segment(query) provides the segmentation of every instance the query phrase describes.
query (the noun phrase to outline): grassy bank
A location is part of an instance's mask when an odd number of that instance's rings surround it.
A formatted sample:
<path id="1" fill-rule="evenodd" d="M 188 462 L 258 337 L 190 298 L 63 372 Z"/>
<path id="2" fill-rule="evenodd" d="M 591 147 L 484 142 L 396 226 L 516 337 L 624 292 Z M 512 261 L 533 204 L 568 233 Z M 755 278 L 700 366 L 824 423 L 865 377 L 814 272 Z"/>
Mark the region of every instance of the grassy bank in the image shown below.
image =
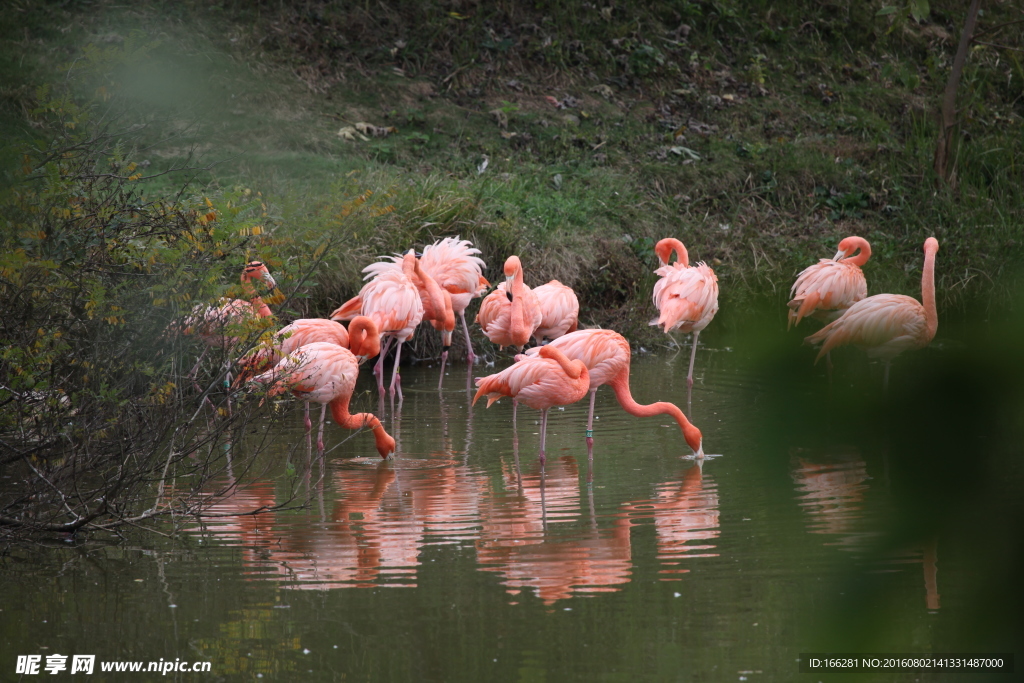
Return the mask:
<path id="1" fill-rule="evenodd" d="M 131 97 L 132 159 L 157 172 L 192 163 L 195 193 L 261 193 L 269 234 L 282 238 L 282 261 L 330 234 L 337 242 L 298 312 L 321 313 L 357 291 L 361 267 L 379 255 L 457 233 L 481 245 L 493 279 L 507 253 L 523 253 L 532 283 L 557 278 L 579 290 L 587 323 L 613 324 L 641 335 L 649 318 L 654 241 L 669 234 L 685 240 L 695 258 L 713 263 L 721 282 L 723 311 L 748 307 L 767 293 L 781 306 L 795 273 L 818 258 L 831 255 L 840 237 L 857 233 L 871 240 L 876 254 L 867 269 L 870 291 L 917 292 L 923 238 L 934 233 L 943 243 L 938 274 L 941 309 L 1006 302 L 1021 241 L 1024 71 L 1017 51 L 983 45 L 973 48 L 960 92 L 962 125 L 956 155 L 956 189 L 943 189 L 930 169 L 937 133 L 935 115 L 964 16 L 958 2 L 935 2 L 919 22 L 900 4 L 879 16 L 888 2 L 788 3 L 691 2 L 608 6 L 557 2 L 542 10 L 465 2 L 361 5 L 310 1 L 295 3 L 182 3 L 24 5 L 12 11 L 3 42 L 5 132 L 33 131 L 34 86 L 60 78 L 62 65 L 80 56 L 85 45 L 118 47 L 142 29 L 151 49 L 110 83 Z M 995 44 L 1020 49 L 1023 24 L 994 28 L 1022 17 L 1010 3 L 990 3 L 980 26 Z M 169 174 L 144 185 L 150 195 L 178 190 L 182 174 Z M 392 131 L 379 137 L 352 128 L 362 122 Z"/>

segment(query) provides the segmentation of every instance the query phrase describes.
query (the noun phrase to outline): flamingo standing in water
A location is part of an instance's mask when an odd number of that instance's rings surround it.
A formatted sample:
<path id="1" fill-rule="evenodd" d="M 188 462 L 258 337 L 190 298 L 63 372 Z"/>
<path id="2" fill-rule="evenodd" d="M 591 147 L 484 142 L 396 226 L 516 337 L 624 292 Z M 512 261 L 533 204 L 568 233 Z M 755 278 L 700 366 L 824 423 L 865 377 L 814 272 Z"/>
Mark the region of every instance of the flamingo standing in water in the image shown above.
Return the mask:
<path id="1" fill-rule="evenodd" d="M 412 337 L 424 314 L 420 295 L 412 279 L 415 274 L 416 264 L 415 252 L 411 249 L 403 258 L 401 269 L 390 268 L 384 269 L 364 286 L 358 295 L 341 306 L 330 315 L 331 320 L 347 320 L 361 314 L 372 319 L 376 324 L 383 341 L 374 373 L 377 378 L 379 392 L 383 397 L 383 360 L 392 342 L 397 343 L 390 393 L 393 398 L 397 390 L 400 402 L 402 398 L 399 375 L 401 345 Z"/>
<path id="2" fill-rule="evenodd" d="M 424 312 L 423 320 L 429 321 L 432 326 L 442 334 L 441 374 L 439 378 L 438 389 L 442 387 L 445 366 L 455 324 L 452 293 L 441 286 L 423 267 L 421 257 L 416 257 L 412 272 L 408 276 L 415 286 L 420 296 Z M 405 256 L 392 256 L 363 268 L 367 278 L 375 277 L 386 270 L 402 269 Z"/>
<path id="3" fill-rule="evenodd" d="M 482 275 L 482 271 L 486 266 L 485 262 L 477 256 L 481 251 L 473 247 L 469 240 L 461 240 L 457 236 L 445 238 L 425 247 L 419 260 L 423 270 L 451 295 L 451 304 L 454 312 L 461 320 L 467 348 L 467 360 L 470 365 L 474 364 L 476 357 L 473 351 L 468 325 L 465 318 L 465 311 L 472 299 L 481 296 L 489 284 Z M 442 354 L 442 365 L 446 359 L 447 351 Z"/>
<path id="4" fill-rule="evenodd" d="M 710 323 L 718 309 L 718 291 L 717 278 L 712 269 L 700 261 L 697 266 L 689 266 L 687 250 L 678 239 L 668 238 L 659 241 L 654 249 L 662 266 L 654 272 L 661 276 L 653 290 L 653 300 L 660 314 L 658 319 L 650 321 L 651 325 L 662 326 L 666 334 L 674 330 L 693 334 L 692 350 L 687 378 L 688 387 L 692 388 L 694 365 L 699 333 Z M 668 265 L 673 251 L 678 255 L 676 263 Z"/>
<path id="5" fill-rule="evenodd" d="M 246 264 L 240 277 L 243 292 L 250 297 L 248 301 L 240 299 L 222 300 L 221 306 L 197 305 L 185 320 L 184 334 L 198 334 L 206 346 L 188 375 L 197 390 L 201 392 L 201 388 L 195 381 L 195 375 L 205 355 L 210 348 L 228 349 L 239 342 L 237 334 L 243 330 L 246 323 L 252 319 L 267 318 L 272 316 L 271 310 L 258 294 L 252 284 L 254 280 L 261 280 L 271 289 L 277 286 L 265 264 L 259 261 L 253 261 Z M 230 385 L 231 376 L 229 371 L 226 378 Z"/>
<path id="6" fill-rule="evenodd" d="M 631 351 L 628 341 L 621 335 L 611 330 L 592 329 L 573 332 L 553 341 L 543 348 L 556 348 L 568 358 L 583 361 L 589 372 L 589 384 L 590 400 L 586 436 L 588 452 L 592 456 L 593 440 L 593 423 L 596 393 L 599 387 L 606 384 L 611 386 L 619 403 L 629 414 L 639 417 L 646 417 L 664 414 L 671 416 L 677 422 L 688 445 L 693 449 L 695 458 L 704 458 L 701 432 L 675 404 L 668 402 L 658 402 L 647 405 L 638 404 L 632 397 L 629 386 Z M 540 349 L 532 348 L 526 351 L 527 356 L 536 356 Z"/>
<path id="7" fill-rule="evenodd" d="M 534 332 L 541 324 L 543 317 L 539 301 L 533 290 L 524 284 L 522 263 L 517 255 L 509 256 L 504 265 L 505 282 L 500 285 L 482 301 L 476 320 L 490 341 L 502 348 L 506 346 L 514 346 L 521 350 L 529 341 Z"/>
<path id="8" fill-rule="evenodd" d="M 883 388 L 887 389 L 890 364 L 893 358 L 905 350 L 919 349 L 928 345 L 935 336 L 938 322 L 935 300 L 934 269 L 935 257 L 940 245 L 933 236 L 924 242 L 924 264 L 922 274 L 922 303 L 906 295 L 880 294 L 865 298 L 855 303 L 838 318 L 804 340 L 809 343 L 822 345 L 815 362 L 834 348 L 845 345 L 853 345 L 864 349 L 869 357 L 882 359 L 885 365 Z"/>
<path id="9" fill-rule="evenodd" d="M 542 319 L 540 325 L 534 330 L 533 335 L 536 344 L 540 345 L 544 338 L 554 340 L 568 333 L 576 331 L 578 325 L 579 305 L 578 299 L 573 289 L 555 280 L 551 280 L 546 284 L 533 289 L 541 307 Z"/>
<path id="10" fill-rule="evenodd" d="M 569 405 L 583 398 L 589 388 L 589 375 L 585 364 L 579 360 L 570 360 L 559 350 L 548 345 L 540 348 L 537 357 L 520 356 L 518 362 L 498 373 L 475 380 L 479 389 L 473 399 L 473 405 L 482 396 L 487 395 L 489 406 L 504 396 L 510 396 L 530 407 L 541 411 L 540 459 L 544 463 L 548 410 L 553 406 Z"/>
<path id="11" fill-rule="evenodd" d="M 275 333 L 271 346 L 258 349 L 240 361 L 242 368 L 236 382 L 245 382 L 250 377 L 268 370 L 301 348 L 315 342 L 331 343 L 350 350 L 356 357 L 359 365 L 380 352 L 379 336 L 376 325 L 371 319 L 364 316 L 358 316 L 352 320 L 347 329 L 338 322 L 326 319 L 298 319 Z M 327 404 L 323 403 L 321 411 L 317 443 L 318 451 L 323 451 L 323 433 Z M 304 423 L 307 435 L 311 432 L 312 425 L 310 419 L 309 407 L 310 400 L 305 400 Z"/>
<path id="12" fill-rule="evenodd" d="M 285 358 L 274 368 L 255 377 L 253 381 L 264 385 L 271 384 L 267 396 L 273 396 L 289 391 L 299 398 L 329 406 L 334 420 L 339 426 L 349 429 L 371 428 L 374 434 L 377 451 L 383 459 L 395 452 L 395 440 L 387 433 L 377 417 L 370 413 L 349 414 L 349 405 L 358 374 L 358 358 L 348 349 L 328 342 L 315 342 L 301 347 L 293 354 Z M 318 439 L 318 448 L 322 451 L 322 424 Z"/>
<path id="13" fill-rule="evenodd" d="M 838 246 L 838 251 L 833 259 L 823 259 L 801 271 L 791 289 L 791 301 L 787 304 L 790 309 L 787 326 L 798 325 L 804 317 L 814 317 L 827 323 L 837 318 L 852 305 L 867 296 L 867 287 L 862 268 L 870 258 L 871 248 L 867 240 L 855 235 L 843 239 Z"/>

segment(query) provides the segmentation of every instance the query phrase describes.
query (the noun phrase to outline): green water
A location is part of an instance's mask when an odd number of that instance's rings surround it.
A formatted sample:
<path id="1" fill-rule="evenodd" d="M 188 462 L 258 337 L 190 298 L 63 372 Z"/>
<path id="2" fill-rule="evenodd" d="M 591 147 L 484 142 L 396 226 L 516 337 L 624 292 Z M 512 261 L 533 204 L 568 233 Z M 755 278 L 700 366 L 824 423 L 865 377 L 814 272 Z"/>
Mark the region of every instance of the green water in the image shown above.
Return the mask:
<path id="1" fill-rule="evenodd" d="M 329 423 L 325 461 L 308 452 L 297 405 L 266 456 L 267 474 L 210 511 L 221 515 L 291 501 L 300 508 L 254 517 L 212 517 L 178 541 L 136 540 L 122 544 L 66 543 L 67 547 L 17 549 L 1 563 L 0 680 L 15 680 L 16 655 L 95 654 L 98 661 L 209 660 L 211 674 L 95 674 L 98 680 L 509 681 L 705 681 L 946 680 L 939 673 L 799 674 L 801 652 L 1006 652 L 1020 643 L 1013 607 L 1019 603 L 1020 469 L 1004 464 L 1015 448 L 975 442 L 962 430 L 927 427 L 900 412 L 944 390 L 963 399 L 951 408 L 959 420 L 970 420 L 968 390 L 952 381 L 940 347 L 894 367 L 894 391 L 881 397 L 880 369 L 852 353 L 840 356 L 832 389 L 805 350 L 784 356 L 771 370 L 759 370 L 758 356 L 721 345 L 701 352 L 689 410 L 685 377 L 688 353 L 636 355 L 633 362 L 632 391 L 639 402 L 674 401 L 701 427 L 710 458 L 698 465 L 670 419 L 630 417 L 606 387 L 598 393 L 593 464 L 584 444 L 585 402 L 551 414 L 545 470 L 538 463 L 538 414 L 522 406 L 514 433 L 509 402 L 470 407 L 466 368 L 456 363 L 437 392 L 437 367 L 403 368 L 404 402 L 399 410 L 384 404 L 384 424 L 400 443 L 396 459 L 381 463 L 368 433 L 354 435 Z M 366 391 L 353 408 L 377 411 L 377 398 Z M 1006 419 L 1017 425 L 1019 404 Z"/>

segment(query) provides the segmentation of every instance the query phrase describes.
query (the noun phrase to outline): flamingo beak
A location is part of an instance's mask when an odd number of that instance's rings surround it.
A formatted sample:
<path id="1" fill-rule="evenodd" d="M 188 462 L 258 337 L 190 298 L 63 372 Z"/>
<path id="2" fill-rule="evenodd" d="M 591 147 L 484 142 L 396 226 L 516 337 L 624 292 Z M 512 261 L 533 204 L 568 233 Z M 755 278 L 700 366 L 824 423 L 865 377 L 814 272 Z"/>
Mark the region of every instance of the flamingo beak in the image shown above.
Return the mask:
<path id="1" fill-rule="evenodd" d="M 271 288 L 276 288 L 276 282 L 269 272 L 263 272 L 262 278 L 267 284 Z"/>
<path id="2" fill-rule="evenodd" d="M 699 460 L 703 460 L 705 456 L 703 449 L 703 443 L 701 438 L 697 451 L 694 454 L 695 459 Z"/>
<path id="3" fill-rule="evenodd" d="M 506 296 L 507 296 L 509 302 L 513 302 L 513 295 L 511 289 L 514 277 L 512 276 L 506 276 L 505 285 Z"/>
<path id="4" fill-rule="evenodd" d="M 847 255 L 847 251 L 839 250 L 835 255 L 833 260 L 838 261 L 845 257 Z"/>

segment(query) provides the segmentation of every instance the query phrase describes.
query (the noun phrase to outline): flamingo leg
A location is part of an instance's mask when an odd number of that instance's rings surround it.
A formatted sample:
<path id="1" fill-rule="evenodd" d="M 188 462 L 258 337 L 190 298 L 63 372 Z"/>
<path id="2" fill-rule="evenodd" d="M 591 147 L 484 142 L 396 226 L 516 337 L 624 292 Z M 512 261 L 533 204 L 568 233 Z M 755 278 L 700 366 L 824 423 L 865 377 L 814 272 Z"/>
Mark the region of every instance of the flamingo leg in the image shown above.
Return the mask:
<path id="1" fill-rule="evenodd" d="M 465 317 L 465 310 L 459 312 L 465 336 L 467 351 L 467 363 L 471 366 L 475 363 L 476 357 L 473 351 L 469 329 Z"/>
<path id="2" fill-rule="evenodd" d="M 690 362 L 687 378 L 687 382 L 688 388 L 692 388 L 693 384 L 693 371 L 698 343 L 699 332 L 695 331 L 693 334 L 693 338 Z"/>
<path id="3" fill-rule="evenodd" d="M 319 424 L 317 443 L 317 448 L 318 454 L 323 454 L 324 448 L 323 436 L 325 423 L 327 404 L 323 403 L 321 409 L 321 414 Z"/>
<path id="4" fill-rule="evenodd" d="M 397 341 L 393 373 L 389 393 L 393 398 L 397 392 L 399 403 L 403 400 L 399 370 L 402 341 Z"/>
<path id="5" fill-rule="evenodd" d="M 382 397 L 384 395 L 383 374 L 383 369 L 384 359 L 389 348 L 394 339 L 392 336 L 386 336 L 378 356 L 378 360 L 374 367 L 374 374 L 377 380 L 377 384 L 379 393 Z"/>
<path id="6" fill-rule="evenodd" d="M 592 458 L 593 454 L 593 425 L 597 387 L 595 387 L 590 390 L 590 398 L 586 436 L 586 441 L 588 452 L 588 458 Z"/>
<path id="7" fill-rule="evenodd" d="M 441 358 L 441 371 L 438 384 L 438 390 L 441 390 L 442 388 L 444 373 L 448 351 L 446 348 L 442 353 Z"/>
<path id="8" fill-rule="evenodd" d="M 310 418 L 310 408 L 309 401 L 304 401 L 304 425 L 307 436 L 310 435 L 312 426 Z"/>
<path id="9" fill-rule="evenodd" d="M 539 457 L 542 468 L 545 462 L 546 433 L 548 414 L 548 409 L 543 409 L 541 412 L 541 425 L 540 442 Z"/>
<path id="10" fill-rule="evenodd" d="M 513 426 L 514 430 L 516 429 L 517 419 L 517 410 L 518 402 L 515 397 L 512 398 L 513 412 Z"/>

